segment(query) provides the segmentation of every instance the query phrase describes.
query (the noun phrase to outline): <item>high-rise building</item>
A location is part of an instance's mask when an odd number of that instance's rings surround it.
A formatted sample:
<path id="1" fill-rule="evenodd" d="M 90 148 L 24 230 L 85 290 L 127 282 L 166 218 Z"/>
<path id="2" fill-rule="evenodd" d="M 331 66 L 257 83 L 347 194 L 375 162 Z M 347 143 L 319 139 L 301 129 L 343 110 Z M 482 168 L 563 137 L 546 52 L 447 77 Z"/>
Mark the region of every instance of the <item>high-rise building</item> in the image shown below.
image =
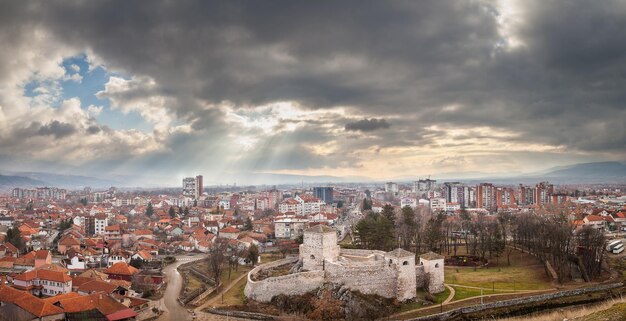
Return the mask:
<path id="1" fill-rule="evenodd" d="M 530 187 L 520 184 L 518 188 L 517 195 L 517 201 L 519 205 L 531 205 L 535 203 L 534 198 L 534 189 Z"/>
<path id="2" fill-rule="evenodd" d="M 447 203 L 450 204 L 457 204 L 461 207 L 467 208 L 474 207 L 475 199 L 474 190 L 472 187 L 462 184 L 458 182 L 445 182 L 444 184 L 443 193 Z"/>
<path id="3" fill-rule="evenodd" d="M 183 178 L 182 185 L 182 195 L 188 197 L 198 199 L 202 195 L 203 191 L 203 179 L 202 175 L 199 175 L 195 177 L 187 177 Z"/>
<path id="4" fill-rule="evenodd" d="M 540 182 L 535 186 L 534 191 L 534 204 L 539 205 L 544 205 L 550 203 L 550 198 L 553 193 L 554 195 L 554 186 L 548 182 Z"/>
<path id="5" fill-rule="evenodd" d="M 515 191 L 511 188 L 499 187 L 501 188 L 497 188 L 496 202 L 496 206 L 499 208 L 505 207 L 509 207 L 513 206 L 517 204 L 515 197 Z"/>
<path id="6" fill-rule="evenodd" d="M 313 189 L 313 193 L 315 197 L 321 200 L 327 204 L 332 204 L 333 202 L 333 191 L 334 191 L 333 187 L 314 187 Z"/>
<path id="7" fill-rule="evenodd" d="M 497 208 L 497 188 L 493 184 L 487 183 L 482 183 L 477 186 L 476 191 L 476 208 L 482 208 L 486 209 L 490 211 L 495 211 Z"/>
<path id="8" fill-rule="evenodd" d="M 386 183 L 385 184 L 385 192 L 390 193 L 397 193 L 398 191 L 398 187 L 397 183 L 392 182 L 388 182 Z"/>
<path id="9" fill-rule="evenodd" d="M 197 192 L 196 194 L 196 198 L 199 198 L 203 193 L 203 176 L 201 175 L 197 175 L 196 178 L 196 188 Z"/>
<path id="10" fill-rule="evenodd" d="M 429 178 L 425 179 L 421 179 L 413 183 L 413 192 L 417 193 L 420 192 L 426 192 L 434 190 L 436 184 L 436 180 L 432 180 Z"/>

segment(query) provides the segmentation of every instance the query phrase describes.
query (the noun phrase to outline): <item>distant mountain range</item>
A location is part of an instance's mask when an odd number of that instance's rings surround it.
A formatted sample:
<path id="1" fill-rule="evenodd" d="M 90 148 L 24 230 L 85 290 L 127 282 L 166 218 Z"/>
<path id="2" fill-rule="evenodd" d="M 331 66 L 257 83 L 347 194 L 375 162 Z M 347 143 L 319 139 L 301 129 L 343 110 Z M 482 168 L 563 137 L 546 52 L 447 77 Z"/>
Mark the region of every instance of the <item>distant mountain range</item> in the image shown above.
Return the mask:
<path id="1" fill-rule="evenodd" d="M 121 180 L 109 180 L 86 176 L 73 175 L 57 174 L 41 172 L 16 172 L 9 175 L 0 175 L 0 190 L 9 190 L 16 187 L 22 188 L 43 187 L 55 187 L 72 189 L 81 188 L 88 186 L 95 188 L 107 188 L 113 186 L 125 186 Z"/>
<path id="2" fill-rule="evenodd" d="M 626 164 L 619 162 L 594 162 L 555 167 L 544 171 L 526 174 L 513 173 L 509 174 L 504 173 L 498 175 L 475 172 L 447 173 L 433 174 L 430 178 L 442 181 L 462 181 L 467 183 L 490 182 L 504 184 L 529 184 L 545 180 L 558 184 L 591 183 L 621 183 L 626 184 Z M 140 177 L 117 176 L 107 179 L 88 176 L 59 174 L 40 172 L 18 172 L 0 176 L 0 190 L 6 191 L 16 187 L 27 188 L 46 186 L 76 189 L 88 186 L 93 188 L 124 187 L 142 186 L 147 187 L 156 187 L 157 184 L 143 182 Z M 371 183 L 377 181 L 367 177 L 359 176 L 344 177 L 321 175 L 303 175 L 260 173 L 226 173 L 216 177 L 205 177 L 205 185 L 213 185 L 212 178 L 217 181 L 237 183 L 239 185 L 285 185 L 347 183 Z M 408 182 L 419 179 L 416 176 L 392 179 L 397 182 Z"/>
<path id="3" fill-rule="evenodd" d="M 626 164 L 619 162 L 595 162 L 591 163 L 583 163 L 565 166 L 554 167 L 544 171 L 518 175 L 504 176 L 486 175 L 482 177 L 473 177 L 469 179 L 462 179 L 460 180 L 472 183 L 481 182 L 490 182 L 506 184 L 514 184 L 521 183 L 526 184 L 535 183 L 541 181 L 547 181 L 558 184 L 574 184 L 579 183 L 583 184 L 598 183 L 618 183 L 626 184 Z"/>
<path id="4" fill-rule="evenodd" d="M 14 176 L 0 175 L 0 190 L 4 188 L 19 187 L 31 187 L 42 186 L 46 184 L 45 182 L 38 180 L 26 177 L 20 176 Z"/>
<path id="5" fill-rule="evenodd" d="M 622 178 L 622 179 L 626 178 L 626 165 L 619 162 L 596 162 L 594 163 L 589 163 L 577 164 L 569 166 L 562 166 L 551 169 L 547 173 L 539 174 L 542 176 L 558 178 L 570 177 L 587 178 L 591 179 L 596 178 Z"/>

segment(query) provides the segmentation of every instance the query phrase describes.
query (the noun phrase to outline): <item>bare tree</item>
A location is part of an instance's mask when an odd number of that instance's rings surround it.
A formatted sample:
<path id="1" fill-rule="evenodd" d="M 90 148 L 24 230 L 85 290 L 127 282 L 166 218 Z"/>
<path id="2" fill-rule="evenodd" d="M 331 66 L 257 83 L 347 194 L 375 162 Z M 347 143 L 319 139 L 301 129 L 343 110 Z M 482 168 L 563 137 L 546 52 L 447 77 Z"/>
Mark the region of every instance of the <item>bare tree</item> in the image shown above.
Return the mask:
<path id="1" fill-rule="evenodd" d="M 220 283 L 220 279 L 223 269 L 223 265 L 226 260 L 226 254 L 228 247 L 228 240 L 221 238 L 216 238 L 214 244 L 209 248 L 208 255 L 208 261 L 209 273 L 214 280 L 216 285 Z"/>

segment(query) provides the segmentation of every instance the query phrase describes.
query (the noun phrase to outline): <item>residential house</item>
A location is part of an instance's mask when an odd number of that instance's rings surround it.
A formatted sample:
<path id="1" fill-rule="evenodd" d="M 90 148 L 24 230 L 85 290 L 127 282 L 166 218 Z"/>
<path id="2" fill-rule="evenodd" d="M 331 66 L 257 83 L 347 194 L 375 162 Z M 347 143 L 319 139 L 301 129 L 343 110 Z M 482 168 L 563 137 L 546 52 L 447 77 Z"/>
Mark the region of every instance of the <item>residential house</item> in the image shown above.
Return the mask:
<path id="1" fill-rule="evenodd" d="M 72 279 L 68 274 L 63 272 L 43 269 L 38 269 L 36 270 L 29 271 L 16 275 L 13 279 L 13 283 L 15 288 L 29 292 L 34 295 L 39 295 L 52 296 L 54 295 L 68 293 L 72 291 Z"/>

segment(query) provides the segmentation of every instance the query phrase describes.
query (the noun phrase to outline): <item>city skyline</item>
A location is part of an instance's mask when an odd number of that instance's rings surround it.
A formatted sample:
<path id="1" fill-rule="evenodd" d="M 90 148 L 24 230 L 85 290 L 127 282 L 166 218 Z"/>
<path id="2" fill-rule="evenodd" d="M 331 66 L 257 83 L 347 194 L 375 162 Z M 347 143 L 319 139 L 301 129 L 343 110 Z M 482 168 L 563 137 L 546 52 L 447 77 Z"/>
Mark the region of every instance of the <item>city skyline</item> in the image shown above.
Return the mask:
<path id="1" fill-rule="evenodd" d="M 153 2 L 150 7 L 124 2 L 83 3 L 50 1 L 43 3 L 1 3 L 0 40 L 5 44 L 0 59 L 0 133 L 0 172 L 45 171 L 64 174 L 150 177 L 155 184 L 173 185 L 185 176 L 201 172 L 209 183 L 233 183 L 232 173 L 264 173 L 367 178 L 381 180 L 452 173 L 480 173 L 495 176 L 538 172 L 556 166 L 590 162 L 626 160 L 626 117 L 622 73 L 626 67 L 620 35 L 626 24 L 625 4 L 619 1 L 593 2 L 498 1 L 352 2 L 318 1 L 296 5 L 279 1 L 256 3 Z"/>

